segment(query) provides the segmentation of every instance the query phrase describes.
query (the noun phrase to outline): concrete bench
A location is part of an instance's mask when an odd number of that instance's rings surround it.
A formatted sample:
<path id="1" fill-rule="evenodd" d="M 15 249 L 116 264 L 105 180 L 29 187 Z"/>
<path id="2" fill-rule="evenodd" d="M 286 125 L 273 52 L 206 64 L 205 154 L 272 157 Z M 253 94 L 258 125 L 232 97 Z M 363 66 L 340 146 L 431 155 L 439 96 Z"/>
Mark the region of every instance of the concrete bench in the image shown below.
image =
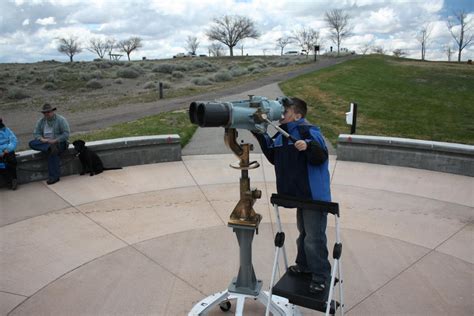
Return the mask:
<path id="1" fill-rule="evenodd" d="M 103 162 L 105 167 L 124 167 L 129 166 L 181 160 L 181 148 L 179 135 L 174 134 L 172 135 L 142 136 L 138 137 L 130 137 L 97 141 L 89 142 L 86 145 L 100 156 Z M 31 150 L 17 152 L 18 165 L 17 170 L 19 183 L 24 183 L 48 179 L 47 156 L 40 152 Z M 61 156 L 61 176 L 66 176 L 74 174 L 79 174 L 81 167 L 79 160 L 76 156 L 76 152 L 71 144 L 68 149 Z M 2 176 L 0 179 L 0 185 L 6 185 Z"/>
<path id="2" fill-rule="evenodd" d="M 337 156 L 337 160 L 354 161 L 399 166 L 410 167 L 463 175 L 468 176 L 474 176 L 474 146 L 461 144 L 418 140 L 402 138 L 355 135 L 342 134 L 338 136 Z"/>

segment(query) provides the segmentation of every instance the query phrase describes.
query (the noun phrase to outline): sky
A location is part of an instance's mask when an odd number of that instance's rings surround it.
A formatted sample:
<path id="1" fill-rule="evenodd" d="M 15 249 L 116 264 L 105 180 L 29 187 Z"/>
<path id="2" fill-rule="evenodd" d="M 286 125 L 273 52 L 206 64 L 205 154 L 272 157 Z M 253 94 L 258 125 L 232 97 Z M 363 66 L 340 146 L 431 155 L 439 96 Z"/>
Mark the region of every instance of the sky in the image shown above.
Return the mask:
<path id="1" fill-rule="evenodd" d="M 463 10 L 468 13 L 468 19 L 472 20 L 471 35 L 474 30 L 474 0 L 278 0 L 70 0 L 0 0 L 0 63 L 23 62 L 36 62 L 46 60 L 68 61 L 68 57 L 57 51 L 58 39 L 73 37 L 77 39 L 84 51 L 74 57 L 74 61 L 91 60 L 98 56 L 86 49 L 92 38 L 121 40 L 136 36 L 142 38 L 143 48 L 131 53 L 132 60 L 169 58 L 178 53 L 186 52 L 186 41 L 189 36 L 197 36 L 199 43 L 197 54 L 207 54 L 210 43 L 205 33 L 213 24 L 213 19 L 229 15 L 239 15 L 251 18 L 261 35 L 258 39 L 245 39 L 234 49 L 234 55 L 240 55 L 240 44 L 243 45 L 244 54 L 255 55 L 276 55 L 281 52 L 276 47 L 277 38 L 291 36 L 294 31 L 310 27 L 320 32 L 322 52 L 334 46 L 329 37 L 329 29 L 324 19 L 325 12 L 334 9 L 341 9 L 350 15 L 351 36 L 343 41 L 342 46 L 360 54 L 361 48 L 370 44 L 381 47 L 389 54 L 398 48 L 407 53 L 406 57 L 420 59 L 421 45 L 417 38 L 422 27 L 428 25 L 431 30 L 426 53 L 426 60 L 447 60 L 446 47 L 451 46 L 453 50 L 457 50 L 455 42 L 448 30 L 446 22 L 456 11 Z M 474 41 L 463 50 L 462 60 L 474 59 Z M 284 50 L 302 50 L 295 44 L 290 44 Z"/>

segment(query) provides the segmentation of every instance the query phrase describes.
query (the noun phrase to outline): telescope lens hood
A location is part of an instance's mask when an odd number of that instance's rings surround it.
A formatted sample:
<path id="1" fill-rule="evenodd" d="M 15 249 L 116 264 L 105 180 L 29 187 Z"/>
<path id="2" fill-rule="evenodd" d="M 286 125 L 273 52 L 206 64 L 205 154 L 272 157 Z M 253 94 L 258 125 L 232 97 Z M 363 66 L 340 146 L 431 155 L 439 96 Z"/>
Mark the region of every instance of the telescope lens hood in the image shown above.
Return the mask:
<path id="1" fill-rule="evenodd" d="M 202 103 L 197 106 L 196 116 L 198 125 L 201 127 L 224 127 L 228 125 L 230 121 L 231 114 L 231 110 L 228 104 L 222 103 Z M 191 117 L 191 110 L 190 115 Z"/>
<path id="2" fill-rule="evenodd" d="M 189 111 L 189 117 L 192 124 L 198 124 L 197 116 L 197 112 L 198 104 L 197 102 L 193 102 L 190 104 Z"/>

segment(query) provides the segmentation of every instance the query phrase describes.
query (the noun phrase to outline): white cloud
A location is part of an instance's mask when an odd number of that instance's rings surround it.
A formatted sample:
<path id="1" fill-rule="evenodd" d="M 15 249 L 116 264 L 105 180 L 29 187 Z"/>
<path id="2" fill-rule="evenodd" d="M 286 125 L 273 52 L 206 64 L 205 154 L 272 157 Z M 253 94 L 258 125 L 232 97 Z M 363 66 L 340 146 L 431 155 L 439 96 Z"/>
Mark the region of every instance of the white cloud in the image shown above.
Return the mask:
<path id="1" fill-rule="evenodd" d="M 149 58 L 165 58 L 184 51 L 187 36 L 195 35 L 201 43 L 198 52 L 207 54 L 207 47 L 210 43 L 205 34 L 212 23 L 212 19 L 227 14 L 235 14 L 244 15 L 254 20 L 257 28 L 262 35 L 258 40 L 244 40 L 244 53 L 255 54 L 262 54 L 263 48 L 276 53 L 276 39 L 304 26 L 314 28 L 320 32 L 323 47 L 334 46 L 329 38 L 329 30 L 324 20 L 325 11 L 335 8 L 343 9 L 350 14 L 353 36 L 344 40 L 343 47 L 356 51 L 367 43 L 382 46 L 388 51 L 398 48 L 408 50 L 414 57 L 419 58 L 418 45 L 415 35 L 424 23 L 431 22 L 433 27 L 431 38 L 427 53 L 428 59 L 435 55 L 443 59 L 442 46 L 454 42 L 447 29 L 445 21 L 446 3 L 454 0 L 342 0 L 335 2 L 331 0 L 250 0 L 246 1 L 230 0 L 123 0 L 119 3 L 115 0 L 14 0 L 10 1 L 0 0 L 0 12 L 6 12 L 0 19 L 0 43 L 9 43 L 0 57 L 0 62 L 17 61 L 23 50 L 42 52 L 25 57 L 33 61 L 51 58 L 62 60 L 63 56 L 57 52 L 55 38 L 75 35 L 85 46 L 91 37 L 123 39 L 133 36 L 142 36 L 144 47 L 133 58 L 139 58 L 143 55 Z M 89 60 L 95 57 L 85 51 L 77 56 L 77 60 Z M 473 59 L 472 48 L 467 48 L 463 56 Z M 297 44 L 288 45 L 287 49 L 298 50 Z"/>
<path id="2" fill-rule="evenodd" d="M 56 23 L 55 18 L 53 17 L 46 17 L 48 18 L 37 19 L 35 23 L 44 26 L 51 25 L 55 25 Z"/>

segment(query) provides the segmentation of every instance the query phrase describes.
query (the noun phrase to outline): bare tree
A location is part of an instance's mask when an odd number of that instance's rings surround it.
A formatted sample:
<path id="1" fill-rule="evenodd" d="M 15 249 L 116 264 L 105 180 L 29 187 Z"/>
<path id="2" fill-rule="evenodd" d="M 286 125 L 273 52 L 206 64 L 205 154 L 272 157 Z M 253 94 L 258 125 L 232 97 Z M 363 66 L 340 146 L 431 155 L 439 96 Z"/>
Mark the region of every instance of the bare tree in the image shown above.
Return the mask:
<path id="1" fill-rule="evenodd" d="M 288 36 L 284 36 L 277 39 L 277 43 L 276 47 L 279 48 L 280 48 L 280 54 L 283 55 L 283 51 L 286 46 L 292 42 L 292 38 Z"/>
<path id="2" fill-rule="evenodd" d="M 454 13 L 454 17 L 450 17 L 447 22 L 447 24 L 449 31 L 456 42 L 458 47 L 458 63 L 461 59 L 462 50 L 473 40 L 474 36 L 472 32 L 472 20 L 467 20 L 467 13 L 463 10 Z"/>
<path id="3" fill-rule="evenodd" d="M 318 43 L 319 37 L 319 32 L 311 28 L 307 28 L 307 29 L 303 27 L 302 29 L 293 31 L 293 34 L 292 39 L 299 44 L 302 50 L 306 52 L 306 56 L 308 56 L 309 52 L 314 49 L 314 46 Z"/>
<path id="4" fill-rule="evenodd" d="M 112 59 L 112 53 L 114 48 L 117 48 L 116 40 L 112 38 L 111 38 L 106 41 L 107 48 L 107 52 L 109 56 L 110 59 Z"/>
<path id="5" fill-rule="evenodd" d="M 208 30 L 206 34 L 210 40 L 215 40 L 224 44 L 229 47 L 231 58 L 233 55 L 233 49 L 237 44 L 240 41 L 246 38 L 252 38 L 257 39 L 260 35 L 256 28 L 254 22 L 250 19 L 246 17 L 237 15 L 230 16 L 226 15 L 218 20 L 218 18 L 214 19 L 214 25 Z"/>
<path id="6" fill-rule="evenodd" d="M 452 56 L 454 54 L 454 50 L 453 50 L 451 45 L 448 44 L 443 47 L 443 49 L 448 59 L 448 62 L 451 62 Z"/>
<path id="7" fill-rule="evenodd" d="M 104 40 L 96 38 L 92 38 L 89 42 L 90 46 L 86 49 L 92 52 L 98 54 L 99 58 L 103 59 L 106 53 L 109 51 L 108 43 L 109 42 Z"/>
<path id="8" fill-rule="evenodd" d="M 241 56 L 244 56 L 244 45 L 241 41 L 241 45 L 240 43 L 239 47 L 241 51 Z"/>
<path id="9" fill-rule="evenodd" d="M 79 45 L 77 38 L 73 37 L 68 37 L 70 38 L 59 38 L 59 42 L 58 51 L 65 54 L 70 57 L 70 62 L 73 62 L 73 56 L 81 52 L 82 52 L 82 50 Z"/>
<path id="10" fill-rule="evenodd" d="M 367 54 L 368 51 L 372 49 L 373 43 L 373 39 L 362 44 L 359 48 L 359 50 L 363 56 L 364 55 Z"/>
<path id="11" fill-rule="evenodd" d="M 219 43 L 214 43 L 209 46 L 209 55 L 211 56 L 220 57 L 218 56 L 223 56 L 223 46 Z"/>
<path id="12" fill-rule="evenodd" d="M 406 55 L 406 52 L 401 49 L 396 49 L 393 51 L 393 55 L 397 58 L 400 58 Z"/>
<path id="13" fill-rule="evenodd" d="M 186 43 L 186 47 L 185 48 L 194 55 L 196 54 L 197 48 L 198 48 L 200 43 L 198 41 L 197 37 L 193 36 L 188 36 Z"/>
<path id="14" fill-rule="evenodd" d="M 140 42 L 142 41 L 140 37 L 132 37 L 128 39 L 120 41 L 117 44 L 117 48 L 126 53 L 129 61 L 130 61 L 130 55 L 133 51 L 142 47 L 143 47 L 142 43 Z"/>
<path id="15" fill-rule="evenodd" d="M 330 29 L 330 38 L 333 42 L 333 43 L 337 45 L 337 51 L 338 57 L 340 52 L 340 47 L 342 40 L 350 36 L 351 36 L 349 21 L 351 16 L 340 9 L 334 9 L 325 13 L 325 20 L 328 25 Z"/>
<path id="16" fill-rule="evenodd" d="M 428 44 L 432 29 L 431 24 L 432 23 L 428 23 L 423 26 L 422 27 L 418 34 L 416 38 L 420 42 L 421 46 L 421 60 L 423 61 L 425 60 L 426 48 Z"/>
<path id="17" fill-rule="evenodd" d="M 376 54 L 383 54 L 381 55 L 385 54 L 385 50 L 383 46 L 373 46 L 372 48 L 372 52 Z"/>

